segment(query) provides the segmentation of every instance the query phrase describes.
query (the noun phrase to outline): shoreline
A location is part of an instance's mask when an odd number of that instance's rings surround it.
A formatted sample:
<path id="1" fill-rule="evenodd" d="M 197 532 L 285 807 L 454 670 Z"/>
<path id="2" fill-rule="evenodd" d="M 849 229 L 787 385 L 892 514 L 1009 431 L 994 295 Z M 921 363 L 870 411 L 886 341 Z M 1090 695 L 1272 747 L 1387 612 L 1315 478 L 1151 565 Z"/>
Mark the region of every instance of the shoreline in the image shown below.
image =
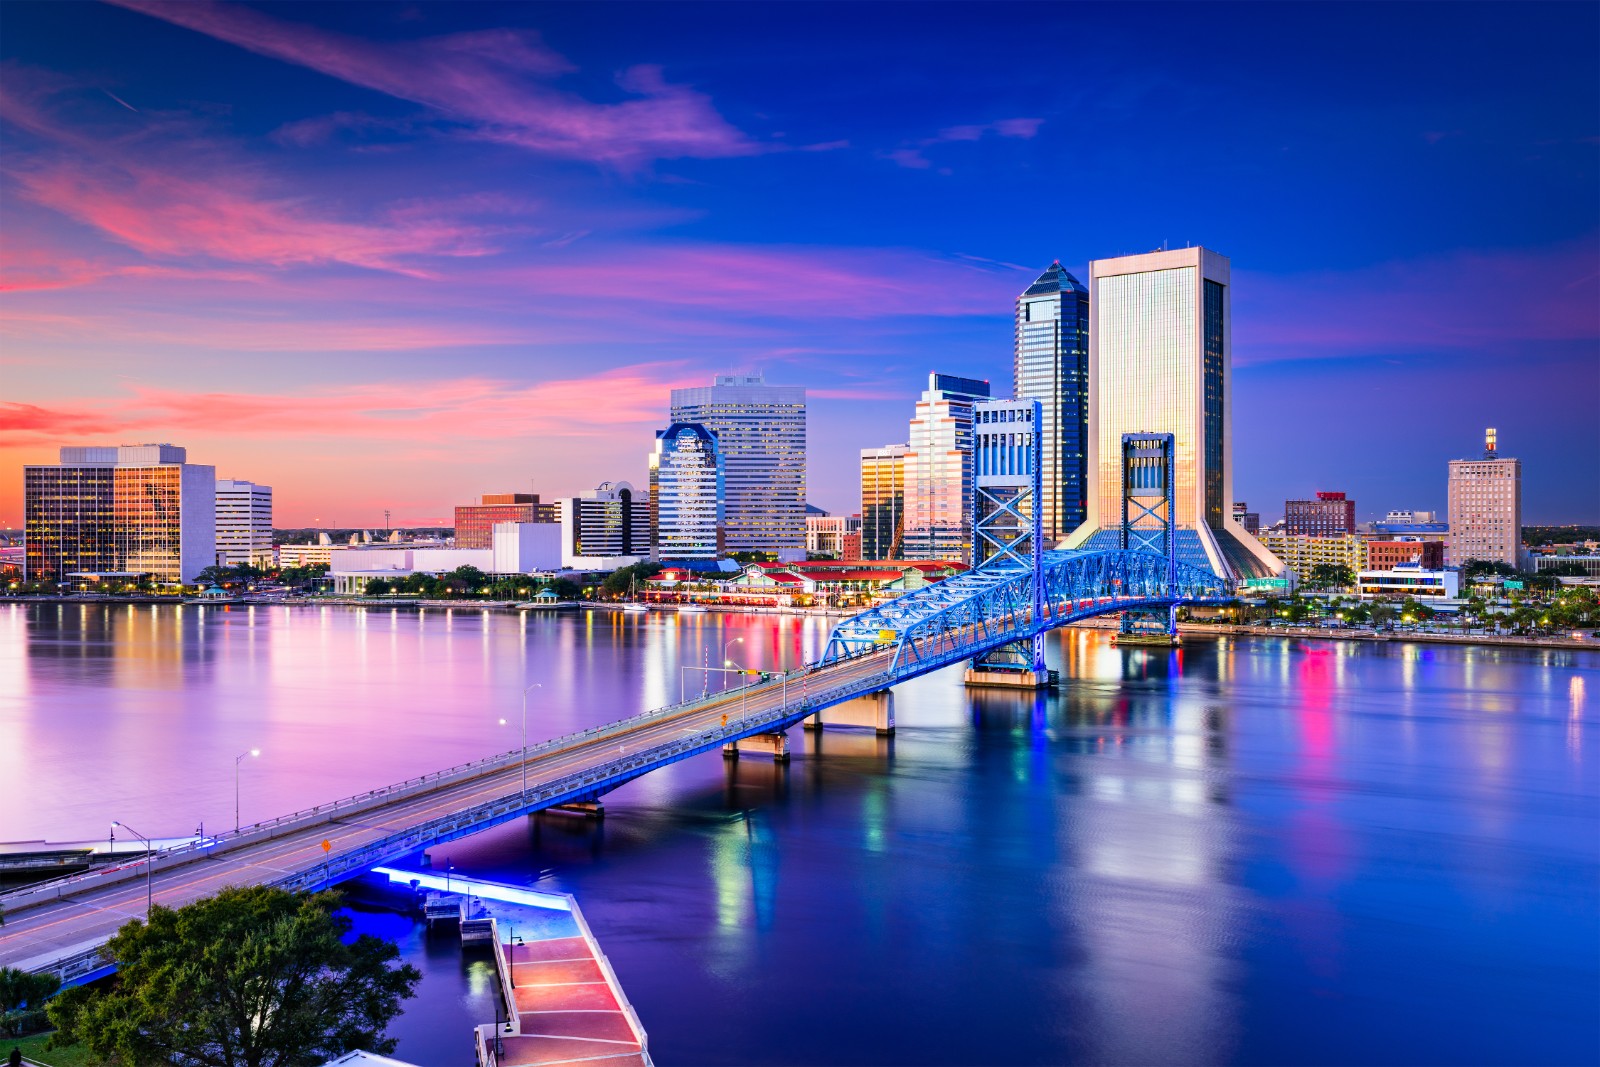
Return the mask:
<path id="1" fill-rule="evenodd" d="M 360 597 L 328 597 L 278 601 L 264 601 L 222 598 L 212 601 L 158 597 L 109 596 L 88 598 L 59 596 L 19 596 L 0 599 L 0 603 L 11 602 L 71 605 L 156 605 L 204 607 L 325 607 L 469 610 L 506 614 L 586 610 L 597 610 L 618 613 L 639 602 L 566 601 L 549 604 L 508 601 L 431 600 L 396 600 Z M 1600 639 L 1586 640 L 1557 636 L 1522 637 L 1510 635 L 1437 633 L 1410 631 L 1375 632 L 1368 630 L 1180 622 L 1179 633 L 1206 636 L 1235 635 L 1391 643 L 1420 643 L 1507 648 L 1528 648 L 1600 652 Z M 774 608 L 706 604 L 690 614 L 737 614 L 845 618 L 857 612 L 835 608 Z M 1115 618 L 1109 615 L 1065 624 L 1070 628 L 1115 629 Z M 678 605 L 650 605 L 652 615 L 677 615 Z"/>

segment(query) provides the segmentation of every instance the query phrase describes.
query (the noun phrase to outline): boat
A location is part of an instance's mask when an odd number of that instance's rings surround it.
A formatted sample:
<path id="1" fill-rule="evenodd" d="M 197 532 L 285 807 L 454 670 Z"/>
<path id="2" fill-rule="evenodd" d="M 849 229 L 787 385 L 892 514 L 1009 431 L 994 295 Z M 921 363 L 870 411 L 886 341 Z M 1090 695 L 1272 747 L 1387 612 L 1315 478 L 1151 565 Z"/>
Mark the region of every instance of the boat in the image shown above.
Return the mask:
<path id="1" fill-rule="evenodd" d="M 702 606 L 691 604 L 681 604 L 677 609 L 679 614 L 683 614 L 688 613 L 692 614 L 705 613 L 706 609 Z"/>
<path id="2" fill-rule="evenodd" d="M 645 604 L 629 603 L 623 605 L 622 611 L 630 613 L 643 613 L 648 612 L 649 608 Z"/>

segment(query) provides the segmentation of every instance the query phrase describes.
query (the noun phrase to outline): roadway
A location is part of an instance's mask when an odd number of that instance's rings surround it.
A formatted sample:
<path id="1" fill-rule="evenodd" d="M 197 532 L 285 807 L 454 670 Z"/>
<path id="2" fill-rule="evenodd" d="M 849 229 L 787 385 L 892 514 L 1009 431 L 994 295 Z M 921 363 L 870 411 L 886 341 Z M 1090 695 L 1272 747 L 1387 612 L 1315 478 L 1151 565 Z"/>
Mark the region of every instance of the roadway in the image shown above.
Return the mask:
<path id="1" fill-rule="evenodd" d="M 522 792 L 522 763 L 515 754 L 501 768 L 345 818 L 311 820 L 269 839 L 200 855 L 192 862 L 154 870 L 148 890 L 155 903 L 175 908 L 230 886 L 277 883 L 292 876 L 316 872 L 325 860 L 490 802 L 517 798 Z M 528 794 L 584 771 L 609 764 L 626 755 L 642 756 L 695 735 L 708 735 L 707 744 L 718 745 L 730 729 L 753 733 L 792 714 L 800 701 L 880 674 L 886 658 L 881 652 L 804 671 L 804 681 L 797 675 L 747 687 L 641 721 L 617 723 L 616 728 L 531 757 L 526 761 Z M 61 897 L 6 915 L 0 930 L 0 965 L 38 971 L 104 943 L 123 923 L 146 916 L 147 884 L 142 875 L 97 886 L 91 877 Z M 682 756 L 675 755 L 638 770 L 642 773 Z M 549 806 L 548 802 L 529 804 L 526 811 Z M 320 846 L 325 839 L 333 845 L 329 853 Z"/>

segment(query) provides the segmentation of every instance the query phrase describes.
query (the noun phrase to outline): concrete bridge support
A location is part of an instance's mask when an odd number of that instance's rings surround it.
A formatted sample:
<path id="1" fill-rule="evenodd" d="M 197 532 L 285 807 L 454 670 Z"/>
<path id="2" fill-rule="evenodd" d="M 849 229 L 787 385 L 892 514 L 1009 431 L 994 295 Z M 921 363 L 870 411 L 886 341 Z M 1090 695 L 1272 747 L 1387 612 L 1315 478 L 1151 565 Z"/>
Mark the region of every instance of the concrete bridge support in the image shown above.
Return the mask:
<path id="1" fill-rule="evenodd" d="M 1113 639 L 1113 644 L 1121 646 L 1177 647 L 1180 643 L 1176 620 L 1177 605 L 1172 605 L 1165 608 L 1126 611 L 1122 613 L 1117 634 Z"/>
<path id="2" fill-rule="evenodd" d="M 830 727 L 852 727 L 873 728 L 879 736 L 889 736 L 895 732 L 895 723 L 892 691 L 884 689 L 821 710 L 803 722 L 805 729 L 812 730 Z"/>
<path id="3" fill-rule="evenodd" d="M 791 759 L 787 733 L 782 731 L 756 734 L 723 745 L 723 754 L 725 759 L 738 759 L 742 752 L 768 754 L 777 762 L 786 763 Z"/>
<path id="4" fill-rule="evenodd" d="M 603 804 L 597 801 L 575 801 L 567 803 L 554 805 L 542 810 L 553 813 L 578 816 L 586 818 L 597 819 L 603 818 L 605 813 Z"/>
<path id="5" fill-rule="evenodd" d="M 1026 690 L 1038 690 L 1054 687 L 1058 682 L 1057 672 L 1049 670 L 1014 670 L 969 668 L 965 673 L 965 684 L 969 687 L 987 687 Z"/>

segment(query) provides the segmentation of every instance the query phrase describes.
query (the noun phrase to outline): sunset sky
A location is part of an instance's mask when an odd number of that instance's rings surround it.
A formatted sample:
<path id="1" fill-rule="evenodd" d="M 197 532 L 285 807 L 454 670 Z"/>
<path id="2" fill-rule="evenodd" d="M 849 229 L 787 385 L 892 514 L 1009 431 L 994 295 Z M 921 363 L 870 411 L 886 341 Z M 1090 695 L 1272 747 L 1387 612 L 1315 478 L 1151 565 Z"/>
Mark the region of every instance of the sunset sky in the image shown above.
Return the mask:
<path id="1" fill-rule="evenodd" d="M 1526 521 L 1600 521 L 1600 10 L 1596 5 L 829 5 L 27 3 L 8 0 L 0 50 L 0 527 L 20 526 L 21 464 L 53 461 L 58 445 L 172 441 L 220 474 L 274 485 L 278 525 L 436 524 L 481 492 L 570 494 L 610 478 L 639 482 L 671 388 L 737 370 L 810 389 L 810 500 L 837 513 L 857 510 L 857 451 L 905 439 L 910 408 L 930 369 L 987 378 L 1009 393 L 1012 300 L 1054 258 L 1084 278 L 1090 258 L 1201 243 L 1233 260 L 1235 494 L 1271 520 L 1287 498 L 1342 488 L 1365 520 L 1392 508 L 1444 508 L 1446 460 L 1478 453 L 1485 425 L 1523 462 Z"/>

